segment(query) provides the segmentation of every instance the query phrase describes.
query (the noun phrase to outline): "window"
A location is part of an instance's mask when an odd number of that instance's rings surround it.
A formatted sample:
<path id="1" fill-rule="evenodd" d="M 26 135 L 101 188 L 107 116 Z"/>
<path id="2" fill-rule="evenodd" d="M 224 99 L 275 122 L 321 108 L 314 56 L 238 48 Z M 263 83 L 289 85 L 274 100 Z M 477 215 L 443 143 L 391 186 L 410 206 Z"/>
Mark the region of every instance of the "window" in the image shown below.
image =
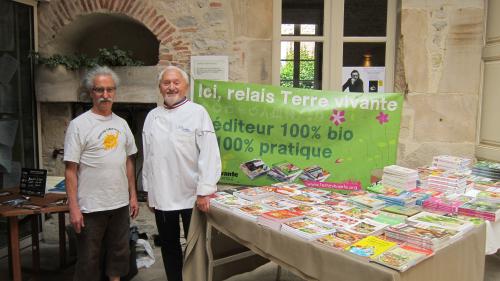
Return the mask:
<path id="1" fill-rule="evenodd" d="M 500 74 L 500 18 L 497 16 L 500 12 L 500 2 L 490 0 L 487 5 L 486 28 L 486 39 L 482 54 L 483 64 L 483 80 L 480 106 L 479 127 L 477 140 L 476 153 L 476 157 L 496 161 L 500 161 L 500 130 L 498 130 L 498 120 L 500 120 L 500 112 L 497 107 L 500 103 L 500 94 L 498 91 L 498 78 Z"/>
<path id="2" fill-rule="evenodd" d="M 347 91 L 355 89 L 349 81 L 366 79 L 364 86 L 360 88 L 365 92 L 389 92 L 393 90 L 395 53 L 396 13 L 397 0 L 347 0 L 343 1 L 335 0 L 274 0 L 273 4 L 274 18 L 273 67 L 273 84 L 290 87 L 310 88 L 341 91 L 344 87 Z"/>

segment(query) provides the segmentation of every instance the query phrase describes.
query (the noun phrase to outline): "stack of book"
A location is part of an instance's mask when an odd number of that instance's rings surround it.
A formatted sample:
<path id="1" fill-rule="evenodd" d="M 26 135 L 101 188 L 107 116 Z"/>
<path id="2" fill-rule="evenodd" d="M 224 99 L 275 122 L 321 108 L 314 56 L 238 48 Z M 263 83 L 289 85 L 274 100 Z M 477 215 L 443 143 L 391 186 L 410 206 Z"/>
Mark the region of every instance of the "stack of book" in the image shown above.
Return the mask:
<path id="1" fill-rule="evenodd" d="M 257 223 L 268 227 L 276 230 L 280 230 L 282 222 L 283 223 L 301 219 L 305 216 L 301 212 L 296 212 L 286 209 L 282 210 L 274 210 L 262 213 L 257 219 Z"/>
<path id="2" fill-rule="evenodd" d="M 241 189 L 232 193 L 234 195 L 243 199 L 251 201 L 255 201 L 260 200 L 264 198 L 272 196 L 275 193 L 273 192 L 274 188 L 269 186 L 262 186 L 258 187 L 252 187 L 244 189 Z"/>
<path id="3" fill-rule="evenodd" d="M 434 190 L 435 189 L 417 187 L 417 188 L 410 190 L 410 192 L 426 195 L 416 201 L 416 205 L 421 206 L 422 206 L 424 201 L 428 199 L 430 197 L 438 197 L 442 195 L 443 193 L 442 191 Z"/>
<path id="4" fill-rule="evenodd" d="M 314 243 L 327 249 L 344 251 L 347 248 L 354 243 L 362 239 L 363 236 L 351 233 L 346 231 L 340 230 L 336 230 L 335 232 L 326 235 L 319 238 L 314 241 Z"/>
<path id="5" fill-rule="evenodd" d="M 395 225 L 403 223 L 405 223 L 407 216 L 376 210 L 378 211 L 373 211 L 370 213 L 365 214 L 365 217 L 373 220 L 377 222 L 389 225 Z"/>
<path id="6" fill-rule="evenodd" d="M 262 199 L 261 203 L 267 207 L 271 209 L 277 210 L 284 209 L 288 209 L 292 208 L 297 207 L 297 204 L 287 198 L 275 197 L 267 197 L 269 198 Z"/>
<path id="7" fill-rule="evenodd" d="M 373 193 L 378 194 L 392 196 L 397 196 L 404 192 L 405 192 L 405 190 L 391 186 L 386 186 L 379 182 L 380 183 L 373 184 L 367 187 L 366 190 Z"/>
<path id="8" fill-rule="evenodd" d="M 460 231 L 458 232 L 464 233 L 473 228 L 475 226 L 471 222 L 462 220 L 455 218 L 437 214 L 424 211 L 418 214 L 408 218 L 407 221 L 412 222 L 418 224 L 426 224 L 430 226 L 435 226 L 451 230 Z"/>
<path id="9" fill-rule="evenodd" d="M 359 223 L 360 220 L 355 218 L 338 213 L 328 213 L 320 216 L 314 217 L 313 220 L 314 221 L 319 224 L 327 227 L 339 229 L 346 229 L 358 223 Z"/>
<path id="10" fill-rule="evenodd" d="M 256 222 L 258 217 L 263 213 L 271 210 L 270 209 L 270 208 L 260 203 L 253 203 L 251 204 L 239 207 L 233 209 L 233 213 L 245 219 L 250 220 Z"/>
<path id="11" fill-rule="evenodd" d="M 253 179 L 259 176 L 266 174 L 270 169 L 261 159 L 253 159 L 240 165 L 240 169 L 251 179 Z"/>
<path id="12" fill-rule="evenodd" d="M 390 165 L 392 166 L 387 166 L 383 168 L 382 183 L 383 185 L 390 186 L 397 188 L 408 190 L 415 188 L 417 184 L 418 174 L 417 170 L 415 170 L 395 165 Z"/>
<path id="13" fill-rule="evenodd" d="M 443 192 L 448 194 L 453 193 L 457 194 L 464 193 L 467 186 L 466 176 L 451 172 L 447 172 L 440 175 L 430 175 L 427 180 L 427 188 Z"/>
<path id="14" fill-rule="evenodd" d="M 364 257 L 368 257 L 372 260 L 381 254 L 389 250 L 397 245 L 397 243 L 390 241 L 374 236 L 368 236 L 354 243 L 346 249 L 348 252 Z"/>
<path id="15" fill-rule="evenodd" d="M 385 206 L 386 205 L 386 201 L 379 199 L 372 195 L 366 194 L 365 195 L 361 195 L 350 197 L 349 196 L 348 201 L 360 207 L 369 209 L 374 210 L 379 209 Z"/>
<path id="16" fill-rule="evenodd" d="M 415 247 L 427 249 L 434 251 L 436 251 L 444 247 L 459 238 L 460 236 L 458 231 L 451 230 L 435 226 L 432 226 L 421 224 L 412 225 L 408 224 L 401 224 L 399 225 L 391 226 L 385 229 L 385 234 L 387 238 L 398 242 L 410 245 Z"/>
<path id="17" fill-rule="evenodd" d="M 285 162 L 281 162 L 273 164 L 271 169 L 268 171 L 267 175 L 275 180 L 279 182 L 291 182 L 295 180 L 302 172 L 300 168 L 289 162 L 283 161 Z"/>
<path id="18" fill-rule="evenodd" d="M 479 161 L 473 166 L 472 170 L 472 174 L 474 175 L 481 176 L 492 179 L 498 181 L 500 181 L 500 163 L 485 161 Z"/>
<path id="19" fill-rule="evenodd" d="M 306 187 L 301 189 L 302 193 L 305 193 L 311 196 L 316 197 L 320 197 L 327 196 L 331 193 L 330 191 L 317 188 L 311 187 Z"/>
<path id="20" fill-rule="evenodd" d="M 300 179 L 304 180 L 315 181 L 323 181 L 327 179 L 330 175 L 330 173 L 319 166 L 318 165 L 314 165 L 309 167 L 304 168 L 303 172 L 300 176 Z"/>
<path id="21" fill-rule="evenodd" d="M 469 169 L 471 165 L 472 161 L 472 159 L 453 156 L 445 155 L 438 155 L 440 156 L 435 156 L 433 157 L 432 166 L 434 166 L 441 169 L 459 171 L 463 172 Z"/>
<path id="22" fill-rule="evenodd" d="M 210 201 L 210 204 L 215 207 L 228 210 L 230 209 L 239 207 L 251 204 L 251 201 L 246 200 L 225 192 L 217 192 L 214 196 Z"/>
<path id="23" fill-rule="evenodd" d="M 500 203 L 489 202 L 484 200 L 476 199 L 464 204 L 458 208 L 458 214 L 462 215 L 475 217 L 480 218 L 491 221 L 498 221 L 500 216 Z"/>
<path id="24" fill-rule="evenodd" d="M 330 233 L 332 233 L 336 230 L 334 228 L 325 226 L 326 225 L 321 225 L 308 218 L 302 219 L 284 223 L 283 223 L 280 231 L 295 235 L 307 240 L 313 240 Z"/>
<path id="25" fill-rule="evenodd" d="M 414 216 L 422 211 L 419 207 L 397 206 L 399 205 L 390 205 L 380 210 L 386 212 L 401 215 L 408 217 Z"/>
<path id="26" fill-rule="evenodd" d="M 316 196 L 312 196 L 308 194 L 304 193 L 302 193 L 302 194 L 290 196 L 288 197 L 299 204 L 320 204 L 328 199 Z"/>
<path id="27" fill-rule="evenodd" d="M 464 204 L 464 202 L 457 200 L 449 199 L 445 197 L 431 197 L 424 201 L 422 205 L 425 209 L 434 210 L 439 212 L 450 213 L 458 213 L 458 208 Z"/>
<path id="28" fill-rule="evenodd" d="M 407 245 L 400 246 L 396 246 L 390 249 L 371 259 L 370 261 L 380 264 L 399 271 L 403 272 L 422 261 L 433 254 L 433 251 L 425 249 L 414 247 Z"/>
<path id="29" fill-rule="evenodd" d="M 500 203 L 500 188 L 492 187 L 489 188 L 481 191 L 476 195 L 477 198 L 481 200 L 490 202 L 495 203 Z"/>
<path id="30" fill-rule="evenodd" d="M 382 233 L 384 229 L 389 225 L 387 224 L 378 222 L 371 219 L 365 218 L 357 223 L 345 229 L 348 231 L 355 234 L 368 236 L 366 235 L 378 235 Z"/>
<path id="31" fill-rule="evenodd" d="M 284 185 L 280 186 L 277 186 L 273 185 L 274 189 L 272 190 L 278 195 L 285 196 L 289 196 L 298 195 L 302 193 L 301 189 L 293 186 Z"/>
<path id="32" fill-rule="evenodd" d="M 423 167 L 418 167 L 417 169 L 419 177 L 419 186 L 425 188 L 427 188 L 427 180 L 429 176 L 434 175 L 438 175 L 442 174 L 446 172 L 446 170 L 433 166 L 425 166 Z"/>
<path id="33" fill-rule="evenodd" d="M 407 191 L 405 191 L 397 196 L 393 195 L 387 195 L 379 194 L 375 197 L 382 200 L 383 200 L 389 204 L 389 205 L 393 205 L 408 206 L 417 205 L 417 201 L 422 201 L 430 197 L 429 195 L 420 193 L 415 193 Z"/>

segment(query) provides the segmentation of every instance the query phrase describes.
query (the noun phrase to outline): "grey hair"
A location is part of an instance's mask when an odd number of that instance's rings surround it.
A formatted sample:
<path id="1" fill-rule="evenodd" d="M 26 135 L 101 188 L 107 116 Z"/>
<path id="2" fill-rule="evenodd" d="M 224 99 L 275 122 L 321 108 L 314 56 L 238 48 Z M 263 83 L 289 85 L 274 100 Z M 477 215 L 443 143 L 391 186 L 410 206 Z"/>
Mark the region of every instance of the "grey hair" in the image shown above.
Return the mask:
<path id="1" fill-rule="evenodd" d="M 166 67 L 159 73 L 158 78 L 158 84 L 160 84 L 165 73 L 165 72 L 175 70 L 179 72 L 186 82 L 189 87 L 190 81 L 188 74 L 185 71 L 180 68 L 176 66 L 171 65 Z"/>
<path id="2" fill-rule="evenodd" d="M 94 79 L 98 76 L 110 76 L 113 80 L 115 84 L 115 87 L 119 88 L 118 87 L 120 83 L 120 80 L 117 74 L 107 66 L 97 66 L 88 71 L 85 76 L 83 80 L 83 84 L 86 89 L 90 92 L 94 86 Z"/>

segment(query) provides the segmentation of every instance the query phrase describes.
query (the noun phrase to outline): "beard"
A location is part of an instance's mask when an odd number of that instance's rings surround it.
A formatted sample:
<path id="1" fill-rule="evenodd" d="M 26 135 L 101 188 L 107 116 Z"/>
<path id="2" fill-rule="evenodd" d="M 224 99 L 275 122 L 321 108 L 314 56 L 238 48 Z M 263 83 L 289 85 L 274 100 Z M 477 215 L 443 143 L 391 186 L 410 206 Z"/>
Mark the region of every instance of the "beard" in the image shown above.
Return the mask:
<path id="1" fill-rule="evenodd" d="M 175 104 L 176 103 L 180 101 L 185 97 L 183 96 L 178 94 L 174 95 L 170 94 L 170 96 L 168 93 L 164 95 L 164 101 L 166 105 L 170 105 L 170 106 Z"/>

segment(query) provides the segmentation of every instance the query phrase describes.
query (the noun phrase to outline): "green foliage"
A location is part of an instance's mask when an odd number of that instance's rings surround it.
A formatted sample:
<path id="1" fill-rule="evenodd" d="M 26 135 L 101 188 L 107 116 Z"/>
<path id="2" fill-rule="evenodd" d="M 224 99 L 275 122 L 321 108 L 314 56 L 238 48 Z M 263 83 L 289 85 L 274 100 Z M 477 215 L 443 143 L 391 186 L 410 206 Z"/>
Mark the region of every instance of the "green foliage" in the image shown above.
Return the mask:
<path id="1" fill-rule="evenodd" d="M 132 58 L 132 52 L 119 49 L 116 45 L 110 49 L 102 48 L 98 49 L 98 57 L 91 58 L 84 54 L 64 55 L 56 54 L 46 58 L 42 57 L 37 53 L 33 53 L 32 56 L 38 64 L 44 65 L 50 68 L 54 68 L 60 65 L 64 66 L 67 70 L 77 70 L 83 68 L 91 68 L 98 65 L 115 66 L 140 66 L 145 64 L 141 61 Z"/>
<path id="2" fill-rule="evenodd" d="M 299 80 L 314 80 L 314 55 L 309 52 L 304 46 L 300 50 L 300 63 L 299 67 L 300 71 L 299 76 Z M 280 73 L 281 86 L 288 87 L 293 87 L 294 57 L 294 53 L 291 49 L 287 51 L 286 57 L 287 61 L 283 64 L 281 68 Z M 309 81 L 300 81 L 299 87 L 304 88 L 313 88 L 313 82 Z M 284 80 L 291 80 L 289 81 L 282 81 Z"/>

